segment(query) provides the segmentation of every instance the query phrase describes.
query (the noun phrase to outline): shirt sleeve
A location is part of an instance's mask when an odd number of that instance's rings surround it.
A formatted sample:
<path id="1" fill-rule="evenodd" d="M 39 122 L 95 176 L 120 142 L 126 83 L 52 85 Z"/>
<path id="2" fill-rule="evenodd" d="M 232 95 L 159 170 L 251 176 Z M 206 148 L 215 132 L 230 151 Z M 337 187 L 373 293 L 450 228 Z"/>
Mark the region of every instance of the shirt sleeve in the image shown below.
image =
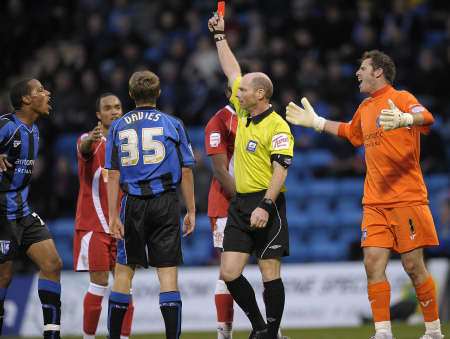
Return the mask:
<path id="1" fill-rule="evenodd" d="M 240 103 L 237 97 L 237 93 L 239 88 L 242 77 L 240 76 L 234 80 L 232 87 L 232 93 L 229 100 L 230 103 L 234 108 L 238 117 L 244 117 L 248 115 L 247 111 L 241 108 Z"/>
<path id="2" fill-rule="evenodd" d="M 120 166 L 119 165 L 119 159 L 118 148 L 116 142 L 115 135 L 116 137 L 116 126 L 113 121 L 113 123 L 110 127 L 106 143 L 105 162 L 105 169 L 115 170 L 119 170 Z"/>
<path id="3" fill-rule="evenodd" d="M 179 144 L 179 149 L 181 154 L 182 162 L 182 167 L 191 167 L 195 164 L 195 160 L 189 136 L 182 122 L 180 120 L 177 128 L 179 136 L 180 137 Z"/>
<path id="4" fill-rule="evenodd" d="M 285 155 L 293 157 L 294 139 L 289 126 L 280 116 L 280 121 L 276 125 L 273 131 L 271 139 L 270 148 L 270 154 L 271 156 L 275 154 Z"/>
<path id="5" fill-rule="evenodd" d="M 227 141 L 226 143 L 227 136 L 227 132 L 225 127 L 220 118 L 215 114 L 209 121 L 205 128 L 205 150 L 207 155 L 210 156 L 216 154 L 227 154 Z"/>
<path id="6" fill-rule="evenodd" d="M 412 114 L 412 115 L 421 113 L 423 115 L 424 121 L 423 125 L 419 126 L 413 126 L 421 132 L 426 134 L 430 131 L 430 127 L 434 122 L 434 118 L 430 112 L 420 103 L 414 95 L 409 92 L 405 91 L 400 91 L 398 96 L 394 102 L 401 111 Z"/>
<path id="7" fill-rule="evenodd" d="M 358 108 L 351 121 L 347 123 L 340 123 L 338 131 L 338 136 L 346 139 L 350 141 L 354 147 L 360 147 L 363 143 L 363 136 L 362 132 L 361 123 L 360 109 Z"/>
<path id="8" fill-rule="evenodd" d="M 14 125 L 10 120 L 6 119 L 1 119 L 0 122 L 0 149 L 4 149 L 8 144 L 9 143 L 14 132 Z"/>

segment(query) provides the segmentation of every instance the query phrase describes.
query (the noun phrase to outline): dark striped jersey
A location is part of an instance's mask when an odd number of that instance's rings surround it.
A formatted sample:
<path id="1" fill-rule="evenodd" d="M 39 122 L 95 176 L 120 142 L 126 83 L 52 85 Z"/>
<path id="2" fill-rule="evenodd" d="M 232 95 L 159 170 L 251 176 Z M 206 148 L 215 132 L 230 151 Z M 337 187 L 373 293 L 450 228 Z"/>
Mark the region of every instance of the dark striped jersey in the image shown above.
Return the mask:
<path id="1" fill-rule="evenodd" d="M 20 218 L 26 216 L 31 213 L 30 209 L 27 202 L 30 181 L 35 160 L 37 156 L 39 139 L 39 132 L 36 125 L 28 126 L 19 120 L 15 114 L 8 114 L 0 117 L 0 154 L 7 154 L 7 161 L 13 166 L 5 172 L 0 172 L 0 217 L 6 217 L 11 220 Z"/>
<path id="2" fill-rule="evenodd" d="M 188 135 L 181 121 L 152 107 L 141 107 L 129 112 L 112 123 L 107 140 L 105 169 L 120 170 L 120 184 L 123 191 L 128 194 L 140 196 L 151 196 L 175 189 L 180 182 L 182 167 L 192 167 L 195 162 Z"/>

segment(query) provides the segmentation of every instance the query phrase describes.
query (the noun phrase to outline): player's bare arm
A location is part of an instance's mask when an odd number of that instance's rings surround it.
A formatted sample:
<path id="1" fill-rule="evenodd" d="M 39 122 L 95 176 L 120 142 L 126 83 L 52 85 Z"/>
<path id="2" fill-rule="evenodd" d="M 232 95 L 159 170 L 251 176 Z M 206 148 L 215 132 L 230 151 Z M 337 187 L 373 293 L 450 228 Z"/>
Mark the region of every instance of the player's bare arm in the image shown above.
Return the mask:
<path id="1" fill-rule="evenodd" d="M 241 71 L 240 66 L 235 56 L 231 50 L 227 42 L 225 34 L 225 25 L 224 18 L 216 13 L 214 16 L 209 19 L 208 23 L 208 27 L 211 33 L 213 34 L 216 41 L 216 45 L 218 52 L 219 61 L 223 71 L 228 80 L 229 85 L 232 86 L 233 82 L 237 78 L 241 75 Z"/>
<path id="2" fill-rule="evenodd" d="M 309 103 L 308 99 L 304 97 L 301 101 L 302 106 L 300 106 L 291 101 L 286 108 L 286 119 L 292 124 L 309 128 L 314 128 L 318 132 L 326 132 L 333 135 L 338 135 L 339 126 L 342 122 L 331 121 L 319 116 L 315 111 L 311 104 Z"/>
<path id="3" fill-rule="evenodd" d="M 215 154 L 211 156 L 214 177 L 218 180 L 220 184 L 224 189 L 229 198 L 233 197 L 236 193 L 236 189 L 235 182 L 234 178 L 230 174 L 228 170 L 228 162 L 227 154 L 220 153 L 222 154 Z"/>
<path id="4" fill-rule="evenodd" d="M 181 190 L 187 211 L 183 221 L 183 236 L 188 236 L 194 231 L 195 227 L 195 206 L 194 185 L 194 181 L 192 169 L 188 167 L 183 167 L 182 170 Z"/>
<path id="5" fill-rule="evenodd" d="M 82 154 L 84 155 L 88 155 L 92 153 L 92 144 L 101 139 L 103 135 L 101 122 L 98 122 L 97 126 L 91 131 L 89 132 L 87 137 L 81 140 L 79 149 Z"/>
<path id="6" fill-rule="evenodd" d="M 282 188 L 287 177 L 288 171 L 286 167 L 285 169 L 282 165 L 275 161 L 273 161 L 272 164 L 273 168 L 273 172 L 272 177 L 265 195 L 264 199 L 261 203 L 261 207 L 257 207 L 251 214 L 250 222 L 252 227 L 261 228 L 265 227 L 268 221 L 269 217 L 269 211 L 274 207 L 273 205 L 277 198 Z"/>
<path id="7" fill-rule="evenodd" d="M 8 155 L 6 154 L 0 154 L 0 172 L 1 172 L 7 171 L 7 169 L 12 167 L 12 164 L 9 163 L 7 159 Z"/>
<path id="8" fill-rule="evenodd" d="M 107 192 L 108 198 L 109 226 L 110 230 L 112 236 L 119 239 L 123 239 L 124 233 L 124 226 L 120 220 L 119 213 L 117 208 L 118 202 L 119 188 L 119 184 L 120 172 L 117 170 L 113 170 L 109 169 L 108 173 Z"/>

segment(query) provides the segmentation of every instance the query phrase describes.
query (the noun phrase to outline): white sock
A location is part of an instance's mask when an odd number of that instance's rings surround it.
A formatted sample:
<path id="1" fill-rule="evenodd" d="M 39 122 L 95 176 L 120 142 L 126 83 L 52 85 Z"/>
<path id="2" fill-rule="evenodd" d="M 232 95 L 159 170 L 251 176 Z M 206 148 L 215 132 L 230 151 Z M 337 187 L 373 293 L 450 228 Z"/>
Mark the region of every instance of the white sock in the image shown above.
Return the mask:
<path id="1" fill-rule="evenodd" d="M 217 333 L 217 339 L 232 339 L 232 323 L 230 323 L 218 322 Z"/>
<path id="2" fill-rule="evenodd" d="M 89 293 L 97 296 L 101 296 L 103 297 L 106 293 L 108 286 L 99 285 L 94 283 L 90 282 L 88 289 L 88 291 Z"/>
<path id="3" fill-rule="evenodd" d="M 95 339 L 95 335 L 91 335 L 83 333 L 83 339 Z"/>
<path id="4" fill-rule="evenodd" d="M 431 333 L 437 333 L 441 334 L 441 328 L 440 319 L 437 319 L 437 320 L 430 322 L 425 322 L 426 334 Z"/>
<path id="5" fill-rule="evenodd" d="M 374 324 L 376 333 L 391 334 L 392 334 L 391 326 L 391 322 L 389 321 L 383 321 L 381 322 L 375 322 Z"/>

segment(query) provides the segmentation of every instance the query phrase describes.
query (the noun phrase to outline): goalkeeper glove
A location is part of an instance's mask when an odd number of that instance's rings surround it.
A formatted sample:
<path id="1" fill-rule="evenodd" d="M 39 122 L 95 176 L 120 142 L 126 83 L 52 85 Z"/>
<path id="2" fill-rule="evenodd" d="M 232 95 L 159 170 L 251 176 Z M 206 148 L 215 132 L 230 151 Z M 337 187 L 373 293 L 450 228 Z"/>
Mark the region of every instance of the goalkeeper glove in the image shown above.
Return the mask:
<path id="1" fill-rule="evenodd" d="M 403 127 L 408 127 L 413 125 L 413 118 L 412 114 L 403 112 L 398 109 L 391 99 L 388 99 L 388 104 L 389 102 L 390 109 L 385 109 L 381 110 L 380 120 L 380 124 L 383 129 L 387 131 Z"/>
<path id="2" fill-rule="evenodd" d="M 301 107 L 292 102 L 290 102 L 286 108 L 286 118 L 290 123 L 310 128 L 314 128 L 318 132 L 323 132 L 326 120 L 326 119 L 317 115 L 306 97 L 301 98 L 301 102 L 304 108 Z"/>

